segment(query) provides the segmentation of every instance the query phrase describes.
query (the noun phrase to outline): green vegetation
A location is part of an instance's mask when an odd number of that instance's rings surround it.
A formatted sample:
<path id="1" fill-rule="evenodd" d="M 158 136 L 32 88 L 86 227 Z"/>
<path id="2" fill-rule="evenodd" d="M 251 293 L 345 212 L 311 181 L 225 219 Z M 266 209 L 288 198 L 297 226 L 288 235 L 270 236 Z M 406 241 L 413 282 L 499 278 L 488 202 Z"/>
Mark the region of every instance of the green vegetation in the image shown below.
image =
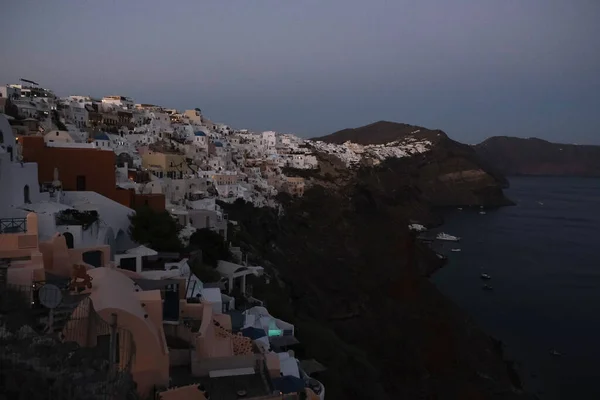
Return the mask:
<path id="1" fill-rule="evenodd" d="M 190 239 L 189 248 L 192 250 L 202 250 L 202 263 L 216 268 L 219 260 L 231 260 L 232 256 L 223 237 L 210 229 L 205 228 L 203 229 L 199 229 L 191 235 Z"/>
<path id="2" fill-rule="evenodd" d="M 57 110 L 52 110 L 52 119 L 53 123 L 57 126 L 58 130 L 66 131 L 68 129 L 67 128 L 60 120 L 60 118 Z"/>
<path id="3" fill-rule="evenodd" d="M 98 221 L 99 217 L 98 212 L 94 210 L 86 211 L 81 211 L 73 209 L 67 209 L 57 213 L 55 217 L 56 225 L 60 226 L 63 225 L 81 225 L 83 230 L 86 230 Z"/>
<path id="4" fill-rule="evenodd" d="M 183 246 L 178 235 L 182 228 L 174 218 L 166 211 L 157 212 L 146 206 L 136 209 L 136 214 L 129 216 L 130 224 L 129 233 L 132 239 L 137 242 L 142 244 L 146 244 L 153 249 L 160 252 L 177 252 L 182 250 Z"/>
<path id="5" fill-rule="evenodd" d="M 221 276 L 216 270 L 215 267 L 206 264 L 199 260 L 196 260 L 190 263 L 190 267 L 193 274 L 204 283 L 217 282 L 220 280 Z"/>

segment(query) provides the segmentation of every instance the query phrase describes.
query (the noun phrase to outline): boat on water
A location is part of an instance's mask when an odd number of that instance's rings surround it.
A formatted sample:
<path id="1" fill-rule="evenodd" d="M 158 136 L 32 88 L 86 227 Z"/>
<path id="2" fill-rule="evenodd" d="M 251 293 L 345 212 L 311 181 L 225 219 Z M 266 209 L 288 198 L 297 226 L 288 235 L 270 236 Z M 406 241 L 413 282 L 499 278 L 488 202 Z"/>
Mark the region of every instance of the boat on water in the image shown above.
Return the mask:
<path id="1" fill-rule="evenodd" d="M 480 211 L 479 214 L 484 215 L 487 213 L 484 211 Z"/>
<path id="2" fill-rule="evenodd" d="M 559 357 L 563 355 L 559 352 L 553 349 L 553 350 L 550 351 L 550 354 L 556 357 Z"/>
<path id="3" fill-rule="evenodd" d="M 492 291 L 493 289 L 493 287 L 489 285 L 486 284 L 482 286 L 483 290 Z"/>
<path id="4" fill-rule="evenodd" d="M 423 232 L 427 231 L 427 229 L 424 225 L 416 223 L 413 223 L 408 226 L 410 230 L 412 230 L 418 232 Z"/>
<path id="5" fill-rule="evenodd" d="M 459 248 L 454 248 L 450 250 L 453 252 L 461 252 L 461 249 Z"/>
<path id="6" fill-rule="evenodd" d="M 490 280 L 491 278 L 491 276 L 490 275 L 486 273 L 482 273 L 480 276 L 481 279 L 486 280 Z"/>
<path id="7" fill-rule="evenodd" d="M 442 232 L 443 233 L 439 233 L 436 237 L 436 239 L 441 240 L 448 241 L 452 241 L 456 242 L 460 241 L 460 237 L 455 236 Z"/>

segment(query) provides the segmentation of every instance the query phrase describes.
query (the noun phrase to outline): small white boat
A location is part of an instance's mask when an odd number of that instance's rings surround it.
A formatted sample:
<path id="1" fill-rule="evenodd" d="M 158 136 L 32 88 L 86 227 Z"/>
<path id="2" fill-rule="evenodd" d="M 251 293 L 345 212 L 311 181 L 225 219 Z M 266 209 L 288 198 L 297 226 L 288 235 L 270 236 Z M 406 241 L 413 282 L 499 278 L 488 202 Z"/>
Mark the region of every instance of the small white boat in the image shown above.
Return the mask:
<path id="1" fill-rule="evenodd" d="M 487 213 L 484 211 L 480 211 L 479 214 L 484 215 Z"/>
<path id="2" fill-rule="evenodd" d="M 563 355 L 557 351 L 553 349 L 550 352 L 550 354 L 556 357 L 559 357 Z"/>
<path id="3" fill-rule="evenodd" d="M 458 210 L 461 211 L 464 209 L 460 207 L 459 206 Z"/>
<path id="4" fill-rule="evenodd" d="M 493 289 L 493 287 L 489 285 L 485 284 L 487 285 L 483 285 L 483 290 L 492 291 Z"/>
<path id="5" fill-rule="evenodd" d="M 459 248 L 454 248 L 450 250 L 453 252 L 461 252 L 461 249 Z"/>
<path id="6" fill-rule="evenodd" d="M 452 241 L 456 242 L 460 241 L 460 237 L 458 237 L 451 235 L 441 232 L 443 233 L 439 233 L 436 237 L 436 239 L 441 240 L 448 241 Z"/>
<path id="7" fill-rule="evenodd" d="M 542 202 L 538 202 L 539 205 L 543 206 L 545 204 Z"/>
<path id="8" fill-rule="evenodd" d="M 408 226 L 410 231 L 411 230 L 418 232 L 423 232 L 427 230 L 427 229 L 424 225 L 416 223 L 414 223 Z"/>
<path id="9" fill-rule="evenodd" d="M 490 280 L 491 278 L 491 276 L 490 275 L 486 273 L 482 273 L 480 276 L 480 278 L 486 280 Z"/>

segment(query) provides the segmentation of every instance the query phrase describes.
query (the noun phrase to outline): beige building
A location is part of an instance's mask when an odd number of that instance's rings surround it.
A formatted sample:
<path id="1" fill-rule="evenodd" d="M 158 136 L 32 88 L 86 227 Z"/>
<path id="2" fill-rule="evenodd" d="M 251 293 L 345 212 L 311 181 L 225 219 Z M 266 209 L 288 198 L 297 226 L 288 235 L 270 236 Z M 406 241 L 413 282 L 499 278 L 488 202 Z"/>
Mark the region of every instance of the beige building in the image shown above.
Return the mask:
<path id="1" fill-rule="evenodd" d="M 216 185 L 233 185 L 237 184 L 239 179 L 237 174 L 216 174 L 212 176 L 212 177 Z"/>
<path id="2" fill-rule="evenodd" d="M 147 169 L 160 178 L 167 177 L 174 179 L 179 179 L 183 178 L 184 174 L 194 173 L 188 166 L 184 155 L 178 154 L 155 152 L 150 151 L 142 155 L 142 167 Z"/>
<path id="3" fill-rule="evenodd" d="M 188 118 L 190 122 L 197 124 L 201 124 L 202 122 L 202 113 L 196 110 L 186 110 L 184 111 L 183 115 Z"/>
<path id="4" fill-rule="evenodd" d="M 44 142 L 47 143 L 57 142 L 64 143 L 74 143 L 75 141 L 69 133 L 68 131 L 50 131 L 44 135 Z"/>
<path id="5" fill-rule="evenodd" d="M 300 197 L 304 195 L 305 183 L 304 178 L 300 177 L 286 177 L 282 185 L 282 190 L 283 190 L 291 195 Z"/>

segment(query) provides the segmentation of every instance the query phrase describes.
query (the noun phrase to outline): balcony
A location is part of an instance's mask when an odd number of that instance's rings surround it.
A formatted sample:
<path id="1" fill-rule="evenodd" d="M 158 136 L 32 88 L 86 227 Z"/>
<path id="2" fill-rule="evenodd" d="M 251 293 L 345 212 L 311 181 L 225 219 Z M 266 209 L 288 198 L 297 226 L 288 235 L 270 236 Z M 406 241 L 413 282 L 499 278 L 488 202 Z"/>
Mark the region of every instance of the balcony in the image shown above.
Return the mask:
<path id="1" fill-rule="evenodd" d="M 5 218 L 0 220 L 0 234 L 17 233 L 23 233 L 27 232 L 27 223 L 26 218 Z"/>

